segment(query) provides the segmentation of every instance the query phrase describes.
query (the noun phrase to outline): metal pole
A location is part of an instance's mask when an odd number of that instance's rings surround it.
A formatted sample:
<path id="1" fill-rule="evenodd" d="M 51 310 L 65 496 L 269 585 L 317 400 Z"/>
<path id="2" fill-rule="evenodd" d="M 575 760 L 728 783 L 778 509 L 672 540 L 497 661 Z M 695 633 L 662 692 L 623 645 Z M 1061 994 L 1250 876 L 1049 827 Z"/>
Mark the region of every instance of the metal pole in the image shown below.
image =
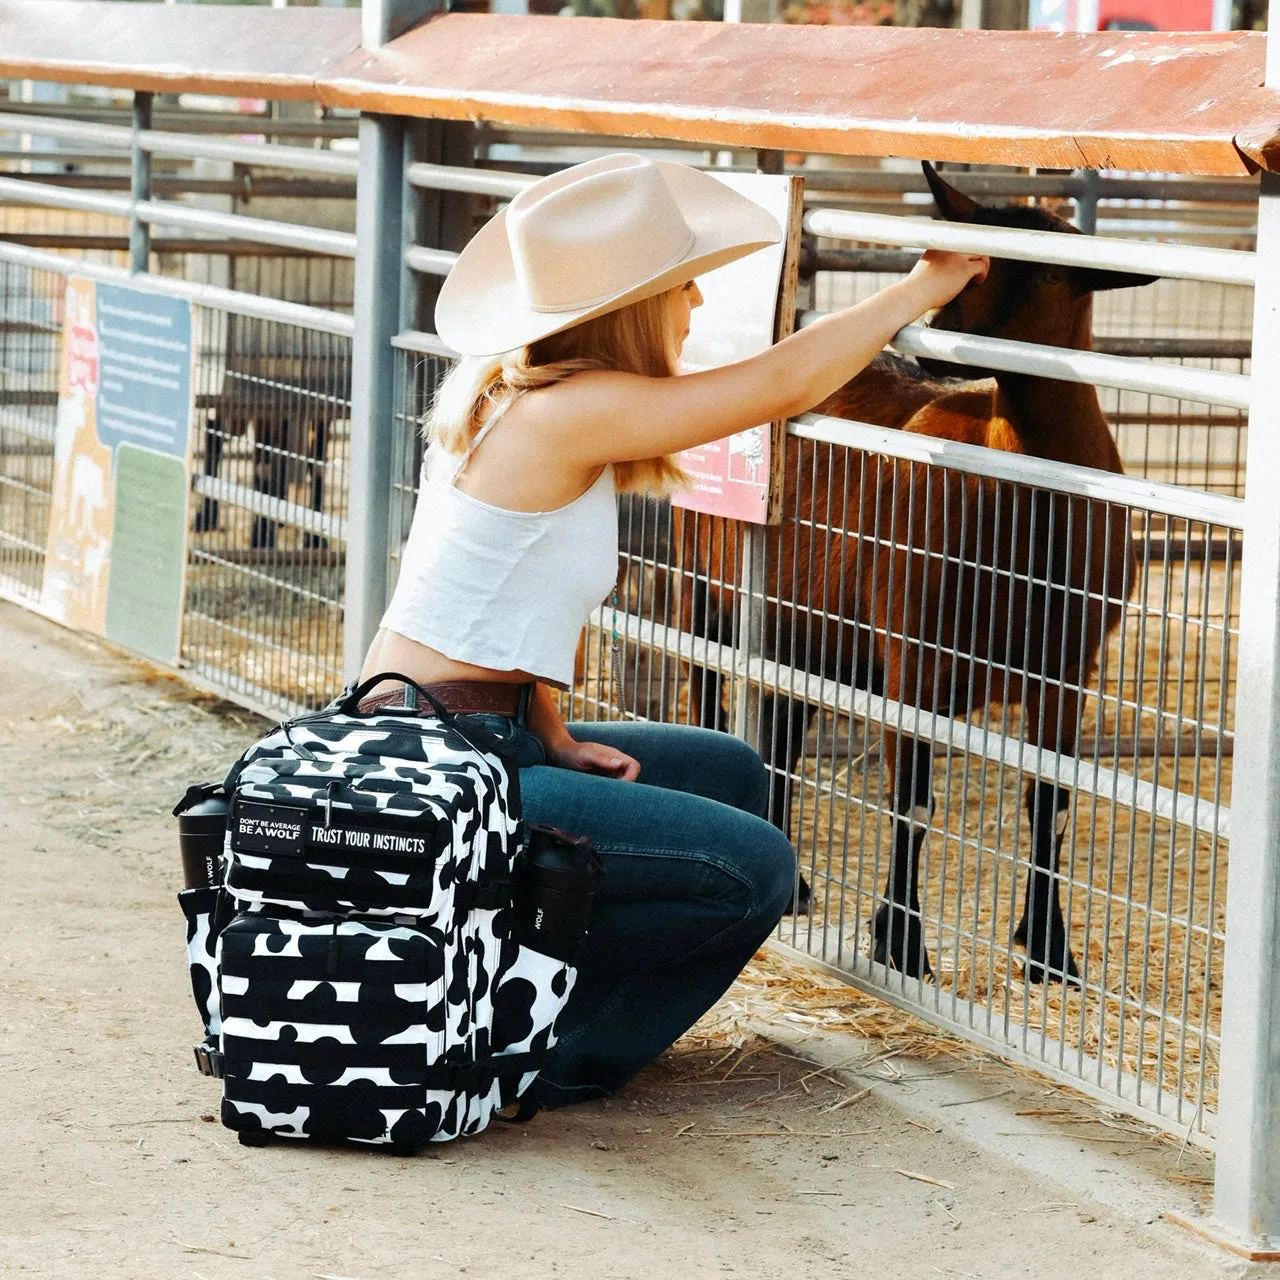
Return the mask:
<path id="1" fill-rule="evenodd" d="M 748 673 L 753 663 L 765 657 L 766 601 L 767 593 L 766 528 L 752 523 L 744 523 L 738 564 L 739 622 L 736 643 L 735 666 L 739 674 L 734 695 L 732 732 L 763 752 L 766 746 L 761 740 L 761 719 L 763 691 Z M 782 152 L 763 149 L 757 152 L 757 170 L 762 173 L 783 174 L 785 157 Z M 773 785 L 786 785 L 775 779 Z"/>
<path id="2" fill-rule="evenodd" d="M 393 470 L 394 352 L 391 342 L 399 328 L 402 272 L 402 201 L 405 127 L 400 117 L 362 115 L 359 125 L 359 161 L 356 220 L 357 248 L 353 302 L 357 322 L 352 351 L 351 424 L 343 648 L 344 677 L 350 680 L 359 672 L 386 603 L 389 511 Z M 440 7 L 438 0 L 364 0 L 362 7 L 362 43 L 367 50 L 379 48 Z"/>
<path id="3" fill-rule="evenodd" d="M 1090 169 L 1081 172 L 1081 192 L 1076 198 L 1077 224 L 1082 232 L 1088 235 L 1096 235 L 1100 178 L 1098 171 Z"/>
<path id="4" fill-rule="evenodd" d="M 465 246 L 472 232 L 472 194 L 449 188 L 416 188 L 406 184 L 404 237 L 406 246 L 455 254 Z M 406 138 L 406 167 L 416 163 L 456 171 L 475 166 L 475 133 L 471 124 L 441 121 L 421 121 L 410 126 Z M 416 272 L 406 272 L 405 304 L 402 308 L 402 328 L 434 330 L 434 305 L 444 278 L 420 275 Z"/>
<path id="5" fill-rule="evenodd" d="M 387 541 L 393 457 L 394 353 L 390 342 L 399 329 L 400 312 L 403 122 L 398 118 L 364 115 L 359 123 L 360 155 L 356 218 L 357 249 L 353 301 L 357 323 L 352 347 L 351 428 L 349 467 L 349 503 L 344 622 L 344 676 L 351 680 L 360 670 L 386 604 Z"/>
<path id="6" fill-rule="evenodd" d="M 146 274 L 149 270 L 151 232 L 149 224 L 138 217 L 137 205 L 151 200 L 152 154 L 141 145 L 141 134 L 151 129 L 153 100 L 153 93 L 135 90 L 132 103 L 133 125 L 131 148 L 130 195 L 132 209 L 130 217 L 130 268 L 133 273 Z"/>
<path id="7" fill-rule="evenodd" d="M 1280 515 L 1274 499 L 1274 477 L 1280 473 L 1280 342 L 1280 174 L 1262 174 L 1257 237 L 1258 266 L 1253 329 L 1253 393 L 1249 422 L 1237 690 L 1248 690 L 1249 715 L 1237 714 L 1232 795 L 1238 824 L 1231 845 L 1228 881 L 1214 1221 L 1222 1236 L 1255 1255 L 1280 1248 L 1280 1008 L 1280 986 L 1274 979 L 1280 960 L 1280 646 Z M 1280 85 L 1280 41 L 1268 37 L 1266 85 Z M 1280 4 L 1270 4 L 1269 31 L 1280 18 Z"/>

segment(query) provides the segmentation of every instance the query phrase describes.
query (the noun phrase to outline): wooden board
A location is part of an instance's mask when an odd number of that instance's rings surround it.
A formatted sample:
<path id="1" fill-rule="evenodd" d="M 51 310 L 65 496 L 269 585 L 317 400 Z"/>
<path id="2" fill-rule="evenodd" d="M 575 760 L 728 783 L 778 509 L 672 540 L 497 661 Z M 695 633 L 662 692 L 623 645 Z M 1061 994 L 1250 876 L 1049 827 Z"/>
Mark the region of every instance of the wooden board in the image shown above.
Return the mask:
<path id="1" fill-rule="evenodd" d="M 366 111 L 742 147 L 1067 168 L 1115 168 L 1206 175 L 1237 175 L 1280 163 L 1280 91 L 1263 89 L 1266 37 L 1258 33 L 1066 33 L 641 21 L 451 13 L 421 24 L 376 52 L 360 50 L 359 13 L 347 10 L 203 5 L 140 5 L 109 0 L 0 0 L 0 76 L 304 100 Z"/>
<path id="2" fill-rule="evenodd" d="M 82 0 L 0 0 L 0 76 L 105 85 L 161 92 L 197 92 L 238 97 L 311 100 L 317 98 L 317 81 L 360 48 L 360 12 L 328 8 L 276 8 L 237 5 L 164 5 Z"/>
<path id="3" fill-rule="evenodd" d="M 1254 167 L 1233 142 L 1237 132 L 1273 139 L 1280 131 L 1280 93 L 1262 88 L 1266 37 L 1255 33 L 1057 33 L 785 25 L 643 22 L 449 14 L 419 26 L 380 51 L 355 54 L 323 87 L 326 102 L 367 110 L 762 148 L 1065 168 L 1118 168 L 1204 174 L 1244 174 Z"/>

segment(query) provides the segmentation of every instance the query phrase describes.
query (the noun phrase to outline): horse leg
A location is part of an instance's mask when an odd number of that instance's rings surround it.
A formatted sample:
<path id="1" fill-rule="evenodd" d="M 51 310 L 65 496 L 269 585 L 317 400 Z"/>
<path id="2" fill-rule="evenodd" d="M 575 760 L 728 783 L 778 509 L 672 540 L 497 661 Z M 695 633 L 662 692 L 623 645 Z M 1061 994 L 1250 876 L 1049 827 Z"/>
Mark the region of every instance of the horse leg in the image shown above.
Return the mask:
<path id="1" fill-rule="evenodd" d="M 892 772 L 894 819 L 894 839 L 885 900 L 874 916 L 872 959 L 879 963 L 891 966 L 911 977 L 930 977 L 932 973 L 923 933 L 919 895 L 919 858 L 934 807 L 932 791 L 932 751 L 930 743 L 886 733 L 887 756 Z"/>
<path id="2" fill-rule="evenodd" d="M 1023 913 L 1013 939 L 1026 948 L 1025 980 L 1033 983 L 1079 981 L 1079 971 L 1071 953 L 1061 903 L 1059 869 L 1061 852 L 1069 816 L 1070 791 L 1054 783 L 1036 779 L 1027 783 L 1025 802 L 1032 839 L 1032 865 L 1028 880 Z M 1075 748 L 1074 726 L 1079 697 L 1070 691 L 1081 685 L 1080 667 L 1066 667 L 1061 680 L 1030 689 L 1024 702 L 1033 742 L 1057 754 L 1071 755 Z"/>
<path id="3" fill-rule="evenodd" d="M 217 414 L 205 424 L 203 474 L 216 479 L 218 475 L 224 446 L 224 437 L 221 418 Z M 217 530 L 220 511 L 217 499 L 205 497 L 200 508 L 195 515 L 193 523 L 194 533 Z"/>
<path id="4" fill-rule="evenodd" d="M 791 778 L 802 751 L 814 709 L 803 699 L 790 697 L 782 693 L 760 692 L 759 697 L 759 739 L 762 758 L 769 773 L 770 785 L 767 816 L 770 822 L 785 834 L 790 835 L 791 813 Z M 813 895 L 809 884 L 802 873 L 798 879 L 796 893 L 790 909 L 791 914 L 808 915 Z"/>
<path id="5" fill-rule="evenodd" d="M 253 478 L 255 491 L 273 497 L 282 498 L 286 496 L 288 419 L 268 425 L 261 420 L 255 421 L 253 454 L 254 460 Z M 278 527 L 276 522 L 263 515 L 256 515 L 251 526 L 251 548 L 272 548 L 276 546 Z"/>
<path id="6" fill-rule="evenodd" d="M 1034 983 L 1069 980 L 1078 983 L 1080 974 L 1070 949 L 1060 896 L 1059 863 L 1069 813 L 1070 793 L 1067 788 L 1035 779 L 1027 785 L 1025 800 L 1033 842 L 1033 862 L 1027 885 L 1024 910 L 1013 939 L 1026 948 L 1025 980 Z"/>
<path id="7" fill-rule="evenodd" d="M 324 485 L 324 466 L 326 457 L 329 432 L 329 421 L 323 417 L 316 417 L 308 434 L 310 444 L 308 463 L 310 486 L 311 510 L 318 512 L 323 511 Z M 327 538 L 319 534 L 306 532 L 301 545 L 305 548 L 323 549 L 328 546 Z"/>

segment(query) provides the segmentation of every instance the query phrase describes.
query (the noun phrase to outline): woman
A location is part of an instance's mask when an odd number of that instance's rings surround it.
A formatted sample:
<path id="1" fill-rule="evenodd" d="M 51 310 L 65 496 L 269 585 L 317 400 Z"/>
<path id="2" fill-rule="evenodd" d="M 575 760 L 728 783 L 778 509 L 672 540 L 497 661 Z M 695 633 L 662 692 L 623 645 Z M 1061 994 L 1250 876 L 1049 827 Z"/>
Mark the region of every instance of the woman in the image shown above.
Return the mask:
<path id="1" fill-rule="evenodd" d="M 780 918 L 792 895 L 796 859 L 785 835 L 763 820 L 767 776 L 758 756 L 737 738 L 688 727 L 634 723 L 565 725 L 547 686 L 570 686 L 576 644 L 586 617 L 612 589 L 618 574 L 616 492 L 666 492 L 684 478 L 672 454 L 814 406 L 864 367 L 900 327 L 947 301 L 987 266 L 983 258 L 929 252 L 908 278 L 861 304 L 825 318 L 756 357 L 713 370 L 674 377 L 692 309 L 702 301 L 694 276 L 777 241 L 780 231 L 770 215 L 713 178 L 681 165 L 616 154 L 582 164 L 533 184 L 478 233 L 459 258 L 439 296 L 437 331 L 462 357 L 444 381 L 428 418 L 429 462 L 396 590 L 361 672 L 398 671 L 427 686 L 453 712 L 481 715 L 518 753 L 525 817 L 592 837 L 606 868 L 574 992 L 558 1026 L 558 1041 L 532 1099 L 552 1107 L 613 1092 L 677 1038 L 721 995 Z M 362 706 L 413 705 L 412 691 L 395 686 Z"/>

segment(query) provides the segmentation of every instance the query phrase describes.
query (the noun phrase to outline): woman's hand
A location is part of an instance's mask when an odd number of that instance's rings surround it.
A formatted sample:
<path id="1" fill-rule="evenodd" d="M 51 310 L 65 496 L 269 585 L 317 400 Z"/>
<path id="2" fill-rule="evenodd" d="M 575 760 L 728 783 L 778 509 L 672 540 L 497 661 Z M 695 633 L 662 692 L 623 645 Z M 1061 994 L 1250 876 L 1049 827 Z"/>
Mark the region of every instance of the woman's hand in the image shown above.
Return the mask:
<path id="1" fill-rule="evenodd" d="M 623 781 L 635 781 L 640 771 L 639 762 L 619 750 L 599 743 L 578 741 L 568 736 L 556 748 L 547 750 L 548 763 L 556 767 L 600 775 Z"/>
<path id="2" fill-rule="evenodd" d="M 989 269 L 989 259 L 984 256 L 937 250 L 928 250 L 921 256 L 908 277 L 908 283 L 918 289 L 920 298 L 925 302 L 922 312 L 940 307 L 953 298 L 972 281 L 982 282 Z"/>

